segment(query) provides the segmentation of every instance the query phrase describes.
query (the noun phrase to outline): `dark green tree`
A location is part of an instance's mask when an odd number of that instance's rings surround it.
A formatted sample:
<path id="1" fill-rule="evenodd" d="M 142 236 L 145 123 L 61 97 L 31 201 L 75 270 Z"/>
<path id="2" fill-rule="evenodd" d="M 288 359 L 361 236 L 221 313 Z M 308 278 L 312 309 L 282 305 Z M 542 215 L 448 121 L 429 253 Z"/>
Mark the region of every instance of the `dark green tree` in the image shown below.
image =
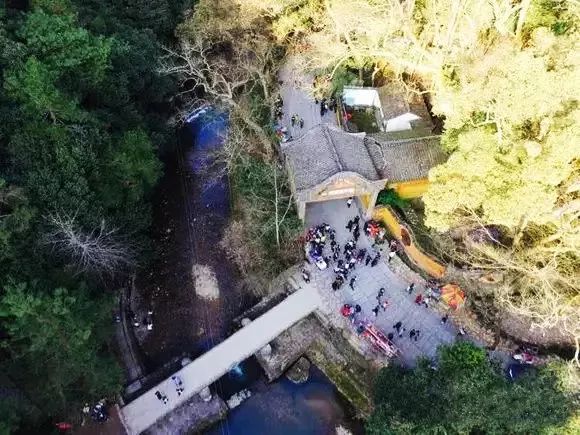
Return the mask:
<path id="1" fill-rule="evenodd" d="M 509 382 L 501 374 L 498 367 L 488 360 L 485 351 L 469 343 L 461 343 L 444 347 L 439 350 L 439 365 L 435 370 L 428 361 L 421 361 L 413 371 L 394 365 L 384 368 L 379 374 L 375 387 L 375 412 L 368 421 L 367 428 L 370 434 L 528 434 L 551 433 L 565 426 L 574 409 L 571 397 L 562 391 L 556 367 L 550 366 L 539 369 L 536 373 L 530 373 L 515 382 Z"/>
<path id="2" fill-rule="evenodd" d="M 3 345 L 12 357 L 1 365 L 7 374 L 33 398 L 36 405 L 48 414 L 55 415 L 62 414 L 75 407 L 79 410 L 84 400 L 94 400 L 117 393 L 121 382 L 121 373 L 112 356 L 107 350 L 107 341 L 110 336 L 112 302 L 110 298 L 90 296 L 84 285 L 71 291 L 62 288 L 46 293 L 24 284 L 12 284 L 4 287 L 4 293 L 0 300 L 0 317 L 8 335 Z"/>

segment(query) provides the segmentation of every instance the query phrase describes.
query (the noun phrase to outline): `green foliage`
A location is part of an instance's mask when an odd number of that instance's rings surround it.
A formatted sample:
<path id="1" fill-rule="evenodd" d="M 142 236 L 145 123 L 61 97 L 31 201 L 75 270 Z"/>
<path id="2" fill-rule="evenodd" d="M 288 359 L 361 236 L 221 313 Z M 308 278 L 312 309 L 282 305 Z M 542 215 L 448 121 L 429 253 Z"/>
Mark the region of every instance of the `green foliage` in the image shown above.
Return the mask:
<path id="1" fill-rule="evenodd" d="M 172 137 L 166 121 L 169 113 L 168 99 L 176 92 L 174 80 L 157 75 L 157 60 L 161 53 L 160 44 L 169 42 L 184 1 L 32 0 L 25 11 L 16 11 L 0 5 L 0 256 L 0 280 L 6 288 L 0 290 L 0 328 L 6 336 L 0 362 L 0 371 L 17 384 L 16 394 L 31 398 L 42 407 L 40 419 L 65 417 L 73 410 L 78 413 L 79 404 L 116 393 L 121 385 L 121 374 L 107 346 L 110 336 L 111 295 L 106 293 L 109 282 L 89 280 L 90 289 L 66 266 L 67 258 L 49 251 L 46 242 L 49 231 L 48 218 L 53 213 L 74 217 L 81 230 L 89 232 L 104 221 L 108 228 L 117 228 L 121 239 L 134 246 L 142 246 L 150 219 L 150 210 L 147 200 L 161 173 L 161 165 L 155 152 Z M 33 428 L 36 421 L 19 407 L 1 407 L 3 425 L 0 431 L 13 429 L 19 424 Z M 9 284 L 13 282 L 35 283 L 28 286 Z M 0 378 L 0 389 L 5 389 L 6 381 Z"/>
<path id="2" fill-rule="evenodd" d="M 4 363 L 5 369 L 35 397 L 37 403 L 48 413 L 53 413 L 81 405 L 83 400 L 110 396 L 118 392 L 122 374 L 111 355 L 103 352 L 106 347 L 105 342 L 110 333 L 112 301 L 107 297 L 91 298 L 87 290 L 82 286 L 71 292 L 61 287 L 47 294 L 21 284 L 12 284 L 4 287 L 4 294 L 0 300 L 0 315 L 9 338 L 5 344 L 9 349 L 12 358 Z"/>
<path id="3" fill-rule="evenodd" d="M 438 369 L 431 368 L 428 361 L 422 361 L 413 371 L 392 365 L 381 370 L 375 385 L 375 410 L 366 427 L 371 434 L 434 434 L 438 433 L 457 434 L 475 433 L 500 434 L 554 433 L 566 425 L 574 410 L 572 399 L 561 388 L 557 365 L 539 369 L 538 374 L 530 374 L 515 382 L 508 382 L 494 365 L 488 361 L 485 351 L 468 342 L 440 348 Z"/>
<path id="4" fill-rule="evenodd" d="M 297 251 L 295 242 L 302 228 L 302 224 L 295 211 L 286 175 L 273 164 L 266 163 L 259 159 L 250 157 L 242 160 L 236 165 L 231 176 L 233 189 L 243 207 L 243 213 L 248 220 L 249 225 L 246 229 L 253 243 L 258 242 L 258 248 L 263 254 L 260 260 L 261 264 L 253 265 L 261 268 L 264 275 L 274 275 L 290 265 L 295 260 Z M 277 246 L 276 233 L 276 187 L 278 191 L 278 206 L 280 247 Z M 275 185 L 274 176 L 278 177 Z"/>
<path id="5" fill-rule="evenodd" d="M 400 208 L 404 208 L 408 206 L 409 202 L 406 200 L 400 197 L 394 189 L 386 189 L 379 192 L 377 199 L 377 205 L 387 205 L 394 206 Z"/>

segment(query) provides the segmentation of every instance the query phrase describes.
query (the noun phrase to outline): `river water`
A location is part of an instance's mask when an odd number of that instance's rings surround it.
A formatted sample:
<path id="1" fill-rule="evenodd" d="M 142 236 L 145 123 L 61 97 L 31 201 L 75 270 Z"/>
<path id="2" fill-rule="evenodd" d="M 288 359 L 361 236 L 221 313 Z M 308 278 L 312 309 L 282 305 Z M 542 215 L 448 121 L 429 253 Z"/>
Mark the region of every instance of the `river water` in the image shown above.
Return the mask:
<path id="1" fill-rule="evenodd" d="M 154 308 L 156 327 L 139 341 L 148 371 L 154 371 L 169 362 L 187 355 L 194 358 L 216 345 L 232 333 L 232 320 L 259 301 L 241 286 L 242 280 L 233 264 L 227 258 L 220 243 L 230 218 L 230 200 L 228 179 L 221 166 L 216 161 L 216 153 L 222 149 L 229 122 L 224 114 L 199 113 L 180 131 L 178 148 L 164 156 L 165 170 L 154 197 L 152 236 L 154 251 L 151 266 L 138 277 L 137 287 L 142 306 Z M 225 400 L 242 389 L 249 389 L 253 395 L 230 412 L 226 419 L 209 430 L 209 434 L 280 434 L 334 434 L 338 425 L 347 428 L 353 433 L 362 433 L 361 423 L 352 418 L 352 409 L 322 372 L 313 365 L 310 380 L 298 386 L 284 377 L 268 385 L 259 365 L 252 357 L 211 386 L 212 390 Z M 204 298 L 195 282 L 193 270 L 200 266 L 212 270 L 219 293 L 219 298 Z"/>
<path id="2" fill-rule="evenodd" d="M 253 395 L 228 414 L 227 419 L 219 423 L 206 433 L 210 434 L 247 435 L 274 434 L 280 435 L 309 434 L 334 434 L 338 426 L 344 427 L 353 433 L 363 433 L 361 422 L 353 418 L 352 409 L 325 375 L 316 367 L 312 366 L 309 380 L 303 384 L 297 385 L 284 377 L 273 383 L 267 384 L 256 361 L 252 358 L 225 376 L 213 388 L 225 399 L 235 392 L 248 388 Z M 201 201 L 209 206 L 213 215 L 219 215 L 221 224 L 225 222 L 229 217 L 229 191 L 226 176 L 215 176 L 221 173 L 214 163 L 214 153 L 221 149 L 227 129 L 227 120 L 225 116 L 207 112 L 189 122 L 188 131 L 191 135 L 191 149 L 186 154 L 195 178 L 204 181 Z M 229 322 L 233 313 L 223 315 Z M 229 297 L 222 293 L 221 297 Z"/>

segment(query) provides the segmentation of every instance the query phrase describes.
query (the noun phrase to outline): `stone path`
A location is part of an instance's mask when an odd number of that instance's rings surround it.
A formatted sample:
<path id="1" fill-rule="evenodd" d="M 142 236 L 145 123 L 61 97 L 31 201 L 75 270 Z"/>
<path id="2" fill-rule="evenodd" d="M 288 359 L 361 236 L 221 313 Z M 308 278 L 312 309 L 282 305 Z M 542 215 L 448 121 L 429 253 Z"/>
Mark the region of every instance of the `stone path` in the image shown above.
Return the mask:
<path id="1" fill-rule="evenodd" d="M 184 392 L 180 395 L 176 394 L 175 386 L 170 378 L 166 379 L 121 409 L 121 416 L 128 434 L 132 435 L 141 433 L 152 425 L 162 417 L 186 402 L 193 396 L 228 372 L 235 365 L 257 352 L 281 333 L 318 308 L 321 304 L 319 294 L 311 288 L 304 288 L 292 294 L 283 301 L 174 374 L 180 377 L 184 385 Z M 169 397 L 168 403 L 164 404 L 154 395 L 157 390 Z"/>
<path id="2" fill-rule="evenodd" d="M 401 361 L 407 365 L 413 365 L 418 356 L 435 357 L 438 345 L 452 343 L 455 339 L 457 332 L 450 319 L 445 325 L 441 324 L 441 315 L 432 309 L 413 303 L 417 293 L 424 293 L 425 288 L 421 279 L 416 280 L 415 290 L 411 296 L 405 290 L 410 282 L 394 272 L 391 267 L 400 259 L 394 259 L 392 265 L 387 264 L 388 255 L 385 251 L 378 265 L 374 267 L 357 264 L 355 271 L 350 273 L 347 280 L 356 275 L 355 291 L 351 290 L 347 282 L 336 292 L 332 291 L 331 284 L 335 277 L 332 267 L 320 272 L 315 266 L 311 266 L 312 274 L 311 284 L 320 293 L 323 304 L 321 309 L 335 326 L 350 329 L 354 327 L 338 312 L 344 303 L 358 304 L 363 308 L 359 318 L 374 322 L 377 327 L 387 333 L 391 332 L 395 333 L 394 343 L 401 352 Z M 345 226 L 348 220 L 354 217 L 359 212 L 354 205 L 349 209 L 343 200 L 309 203 L 306 212 L 306 224 L 308 228 L 325 222 L 335 228 L 338 242 L 342 248 L 351 237 Z M 385 287 L 385 296 L 389 304 L 385 312 L 381 307 L 377 318 L 371 311 L 377 304 L 377 294 L 381 287 Z M 356 248 L 366 248 L 370 253 L 378 252 L 371 248 L 371 242 L 362 231 L 363 220 L 361 215 L 361 236 Z M 392 327 L 400 320 L 406 330 L 403 337 L 399 338 Z M 409 334 L 410 329 L 417 329 L 421 331 L 419 341 L 410 341 Z"/>
<path id="3" fill-rule="evenodd" d="M 280 94 L 283 100 L 283 116 L 280 124 L 288 128 L 291 135 L 294 139 L 300 137 L 311 128 L 322 123 L 327 123 L 333 125 L 338 125 L 335 111 L 327 111 L 322 118 L 320 114 L 320 104 L 316 104 L 313 98 L 308 95 L 305 89 L 313 83 L 313 76 L 298 77 L 293 74 L 294 69 L 292 65 L 292 59 L 289 59 L 282 68 L 279 73 L 279 79 L 282 83 L 280 90 Z M 304 121 L 303 129 L 298 126 L 291 127 L 291 118 L 293 114 L 298 114 Z"/>

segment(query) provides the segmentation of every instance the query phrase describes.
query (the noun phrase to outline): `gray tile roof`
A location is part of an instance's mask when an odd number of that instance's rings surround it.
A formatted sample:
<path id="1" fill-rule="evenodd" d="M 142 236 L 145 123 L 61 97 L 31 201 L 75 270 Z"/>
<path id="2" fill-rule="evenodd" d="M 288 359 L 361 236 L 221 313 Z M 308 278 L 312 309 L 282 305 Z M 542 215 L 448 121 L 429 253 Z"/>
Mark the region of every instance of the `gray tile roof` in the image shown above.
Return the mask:
<path id="1" fill-rule="evenodd" d="M 381 177 L 391 182 L 408 181 L 427 178 L 429 169 L 446 161 L 447 156 L 440 147 L 440 136 L 429 136 L 401 139 L 395 139 L 391 133 L 377 133 L 367 137 L 365 141 L 369 152 Z"/>
<path id="2" fill-rule="evenodd" d="M 325 124 L 321 124 L 312 128 L 301 137 L 293 141 L 282 144 L 282 150 L 286 157 L 291 170 L 297 192 L 302 191 L 315 186 L 332 176 L 341 172 L 354 172 L 371 181 L 379 180 L 381 177 L 375 166 L 375 161 L 370 155 L 364 141 L 365 134 L 354 134 L 348 133 L 336 127 Z"/>
<path id="3" fill-rule="evenodd" d="M 410 112 L 409 102 L 405 93 L 401 86 L 394 83 L 389 83 L 377 89 L 381 103 L 382 108 L 385 119 L 388 120 L 409 112 Z"/>
<path id="4" fill-rule="evenodd" d="M 326 124 L 322 124 L 314 127 L 298 139 L 282 144 L 282 151 L 285 156 L 298 192 L 307 190 L 323 182 L 332 176 L 341 172 L 355 172 L 370 181 L 384 180 L 390 182 L 408 181 L 426 178 L 431 168 L 446 161 L 447 156 L 440 147 L 440 137 L 435 135 L 405 138 L 393 133 L 379 133 L 371 135 L 346 133 L 339 128 Z"/>

